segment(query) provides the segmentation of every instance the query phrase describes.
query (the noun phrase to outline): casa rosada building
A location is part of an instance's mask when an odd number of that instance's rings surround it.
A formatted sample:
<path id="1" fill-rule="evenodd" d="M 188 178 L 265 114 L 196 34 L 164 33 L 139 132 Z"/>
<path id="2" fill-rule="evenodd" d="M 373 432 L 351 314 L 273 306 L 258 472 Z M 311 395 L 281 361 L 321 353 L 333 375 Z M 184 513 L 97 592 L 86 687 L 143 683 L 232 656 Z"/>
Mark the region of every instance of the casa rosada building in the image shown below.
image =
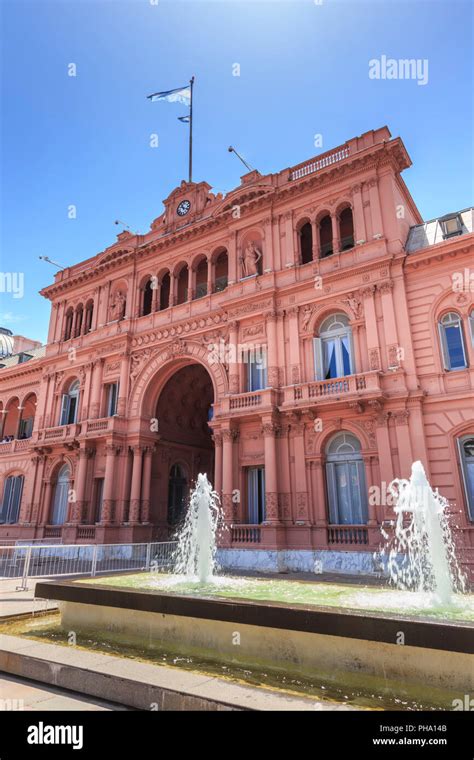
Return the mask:
<path id="1" fill-rule="evenodd" d="M 206 182 L 181 183 L 164 202 L 164 210 L 143 236 L 121 231 L 113 245 L 93 257 L 60 271 L 41 294 L 52 302 L 47 346 L 4 358 L 0 376 L 2 427 L 0 448 L 1 540 L 59 538 L 65 543 L 144 542 L 169 539 L 182 518 L 189 491 L 199 472 L 206 472 L 220 494 L 227 527 L 221 534 L 221 562 L 229 567 L 272 569 L 319 569 L 349 572 L 376 572 L 375 553 L 394 514 L 387 487 L 394 477 L 409 477 L 413 460 L 421 460 L 432 485 L 448 498 L 462 562 L 474 577 L 474 284 L 469 274 L 474 248 L 472 208 L 424 223 L 400 173 L 412 164 L 402 141 L 383 126 L 292 168 L 265 176 L 251 170 L 231 193 L 214 195 Z"/>

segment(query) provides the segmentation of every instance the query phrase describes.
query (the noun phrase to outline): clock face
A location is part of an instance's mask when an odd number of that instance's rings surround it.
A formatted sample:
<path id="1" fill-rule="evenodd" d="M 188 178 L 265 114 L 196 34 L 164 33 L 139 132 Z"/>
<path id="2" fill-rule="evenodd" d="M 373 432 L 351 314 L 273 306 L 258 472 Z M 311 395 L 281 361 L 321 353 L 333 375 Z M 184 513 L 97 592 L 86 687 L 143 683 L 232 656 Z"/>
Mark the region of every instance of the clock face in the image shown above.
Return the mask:
<path id="1" fill-rule="evenodd" d="M 179 203 L 179 204 L 177 208 L 177 214 L 180 216 L 185 216 L 189 211 L 191 207 L 191 204 L 189 200 L 184 200 Z"/>

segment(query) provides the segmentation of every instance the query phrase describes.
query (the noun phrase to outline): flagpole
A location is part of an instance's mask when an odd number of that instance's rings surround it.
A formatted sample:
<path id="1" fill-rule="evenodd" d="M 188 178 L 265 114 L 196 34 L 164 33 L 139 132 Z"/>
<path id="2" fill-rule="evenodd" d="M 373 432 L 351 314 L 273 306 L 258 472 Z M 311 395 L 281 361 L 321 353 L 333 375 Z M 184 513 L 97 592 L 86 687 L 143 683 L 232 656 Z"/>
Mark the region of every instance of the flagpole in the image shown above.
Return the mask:
<path id="1" fill-rule="evenodd" d="M 190 81 L 190 105 L 189 136 L 189 183 L 193 182 L 192 181 L 192 135 L 193 113 L 193 95 L 194 75 Z"/>

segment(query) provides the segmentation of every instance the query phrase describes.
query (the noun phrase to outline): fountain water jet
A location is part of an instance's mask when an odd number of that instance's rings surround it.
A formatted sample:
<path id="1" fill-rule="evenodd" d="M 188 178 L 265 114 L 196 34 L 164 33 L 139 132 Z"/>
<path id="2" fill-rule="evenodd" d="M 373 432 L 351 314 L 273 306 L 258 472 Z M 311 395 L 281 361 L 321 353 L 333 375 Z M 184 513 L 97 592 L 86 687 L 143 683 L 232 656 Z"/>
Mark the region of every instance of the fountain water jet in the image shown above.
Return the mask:
<path id="1" fill-rule="evenodd" d="M 389 488 L 396 501 L 394 509 L 396 514 L 395 535 L 391 537 L 384 533 L 389 545 L 387 568 L 391 580 L 398 588 L 423 592 L 432 592 L 434 601 L 443 605 L 449 605 L 452 601 L 453 593 L 464 592 L 466 583 L 455 556 L 455 548 L 447 516 L 448 501 L 430 486 L 421 462 L 413 462 L 410 480 L 398 479 L 392 481 Z"/>
<path id="2" fill-rule="evenodd" d="M 178 534 L 178 546 L 176 550 L 174 572 L 179 575 L 184 575 L 191 579 L 198 578 L 200 583 L 205 583 L 211 580 L 216 568 L 216 537 L 220 514 L 219 498 L 209 482 L 206 474 L 199 474 L 195 488 L 190 497 L 190 504 L 183 527 Z"/>

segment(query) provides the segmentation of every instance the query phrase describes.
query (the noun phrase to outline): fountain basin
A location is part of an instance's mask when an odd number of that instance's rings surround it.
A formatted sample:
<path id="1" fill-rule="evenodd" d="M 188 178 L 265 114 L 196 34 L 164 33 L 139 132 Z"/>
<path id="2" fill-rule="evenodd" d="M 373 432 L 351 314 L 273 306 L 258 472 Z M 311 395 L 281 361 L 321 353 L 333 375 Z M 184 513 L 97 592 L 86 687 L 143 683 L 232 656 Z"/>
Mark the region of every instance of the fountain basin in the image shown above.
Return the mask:
<path id="1" fill-rule="evenodd" d="M 61 624 L 66 631 L 110 633 L 126 641 L 149 646 L 169 645 L 225 662 L 297 672 L 308 676 L 321 670 L 362 674 L 416 684 L 430 684 L 434 689 L 449 690 L 455 697 L 472 692 L 474 685 L 474 626 L 466 621 L 451 622 L 419 619 L 407 616 L 382 614 L 360 610 L 335 609 L 301 604 L 284 604 L 261 600 L 196 596 L 145 589 L 123 588 L 99 582 L 62 581 L 37 583 L 35 596 L 60 602 Z"/>

